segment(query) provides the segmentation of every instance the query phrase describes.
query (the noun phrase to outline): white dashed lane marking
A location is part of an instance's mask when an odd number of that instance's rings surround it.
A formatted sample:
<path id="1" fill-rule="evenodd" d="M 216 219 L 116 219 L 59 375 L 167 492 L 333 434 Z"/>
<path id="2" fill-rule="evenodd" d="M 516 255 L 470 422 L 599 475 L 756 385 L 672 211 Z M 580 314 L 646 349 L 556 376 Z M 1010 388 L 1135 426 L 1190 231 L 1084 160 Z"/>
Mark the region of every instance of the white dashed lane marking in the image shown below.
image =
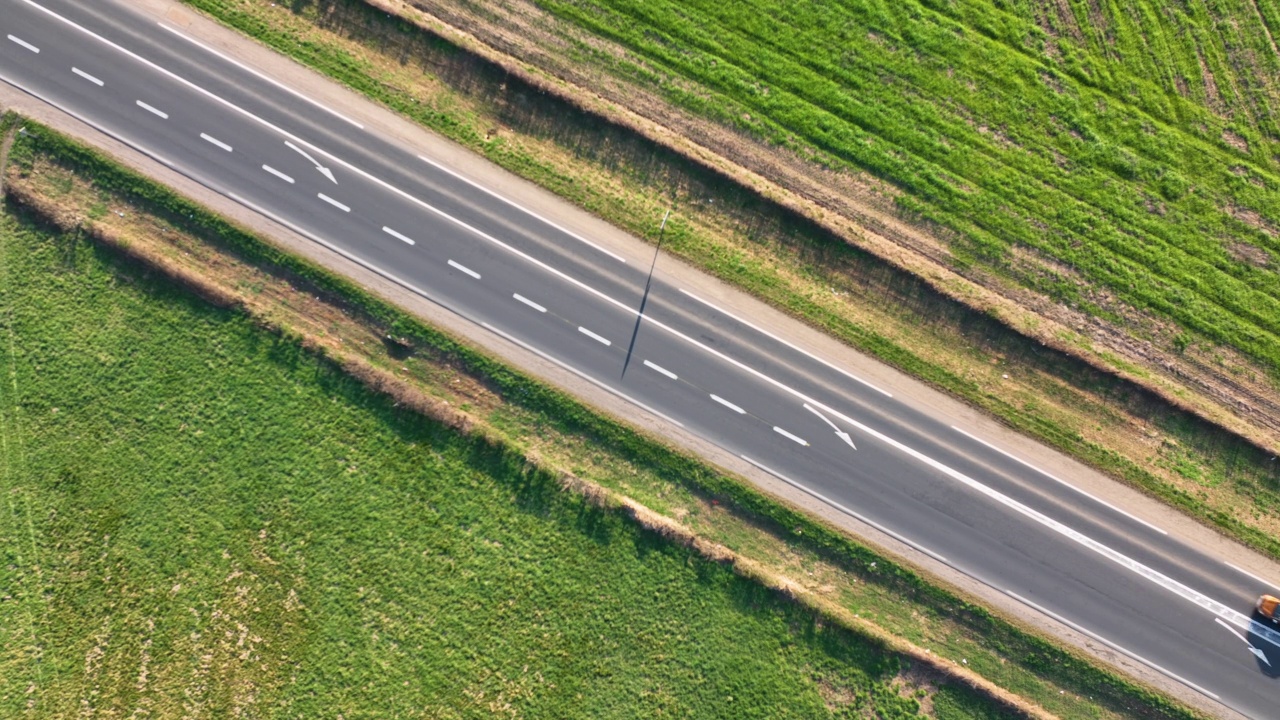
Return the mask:
<path id="1" fill-rule="evenodd" d="M 780 427 L 774 426 L 773 430 L 779 434 L 801 445 L 806 447 L 810 445 L 806 440 L 795 435 Z"/>
<path id="2" fill-rule="evenodd" d="M 228 152 L 232 152 L 232 146 L 213 137 L 205 133 L 201 133 L 200 137 L 206 141 Z"/>
<path id="3" fill-rule="evenodd" d="M 475 279 L 480 279 L 481 275 L 477 272 L 450 259 L 447 263 L 452 267 Z"/>
<path id="4" fill-rule="evenodd" d="M 137 106 L 163 119 L 168 119 L 169 115 L 165 112 L 140 100 L 136 101 Z"/>
<path id="5" fill-rule="evenodd" d="M 715 394 L 710 394 L 711 399 L 721 405 L 730 409 L 739 414 L 745 414 L 745 410 L 733 403 Z"/>
<path id="6" fill-rule="evenodd" d="M 294 184 L 295 182 L 294 178 L 265 164 L 262 167 L 263 170 L 290 184 Z"/>
<path id="7" fill-rule="evenodd" d="M 345 212 L 350 212 L 350 207 L 349 207 L 334 199 L 322 193 L 318 193 L 319 198 L 329 204 Z"/>
<path id="8" fill-rule="evenodd" d="M 389 235 L 406 243 L 411 246 L 416 244 L 414 240 L 388 227 L 384 226 L 383 225 L 382 230 Z"/>
<path id="9" fill-rule="evenodd" d="M 91 82 L 100 87 L 104 86 L 104 82 L 100 79 L 76 67 L 72 67 L 72 72 L 77 75 Z"/>
<path id="10" fill-rule="evenodd" d="M 513 294 L 513 298 L 529 307 L 530 307 L 541 313 L 545 313 L 546 309 L 545 307 L 517 293 Z"/>
<path id="11" fill-rule="evenodd" d="M 21 46 L 34 53 L 39 53 L 41 49 L 11 34 L 6 37 L 11 41 Z"/>
<path id="12" fill-rule="evenodd" d="M 657 372 L 673 380 L 677 380 L 678 376 L 674 373 L 648 360 L 644 360 L 644 365 Z"/>
<path id="13" fill-rule="evenodd" d="M 612 345 L 611 341 L 595 333 L 584 327 L 579 326 L 578 328 L 579 332 L 607 346 Z"/>

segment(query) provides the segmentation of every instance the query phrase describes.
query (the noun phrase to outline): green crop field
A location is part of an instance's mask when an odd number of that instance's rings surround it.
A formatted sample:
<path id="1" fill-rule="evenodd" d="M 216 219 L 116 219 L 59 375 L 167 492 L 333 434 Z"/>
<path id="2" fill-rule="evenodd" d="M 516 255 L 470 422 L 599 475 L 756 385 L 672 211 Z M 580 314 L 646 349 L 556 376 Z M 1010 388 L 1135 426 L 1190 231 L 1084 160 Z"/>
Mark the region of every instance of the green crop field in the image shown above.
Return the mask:
<path id="1" fill-rule="evenodd" d="M 51 235 L 20 215 L 0 214 L 0 693 L 0 716 L 297 717 L 866 717 L 910 717 L 919 711 L 893 655 L 816 621 L 791 602 L 558 489 L 555 478 L 529 470 L 522 460 L 400 410 L 289 340 L 269 334 L 238 313 L 216 309 L 115 259 L 81 238 Z M 968 717 L 975 704 L 960 690 L 945 688 L 935 698 L 938 717 Z"/>
<path id="2" fill-rule="evenodd" d="M 1099 3 L 1093 0 L 903 0 L 818 0 L 798 3 L 775 0 L 535 0 L 544 9 L 626 47 L 633 59 L 581 42 L 574 50 L 580 59 L 657 89 L 671 102 L 836 168 L 869 172 L 892 186 L 902 213 L 945 228 L 956 266 L 979 265 L 1067 304 L 1180 348 L 1195 341 L 1234 346 L 1273 376 L 1280 377 L 1280 177 L 1280 61 L 1271 33 L 1280 31 L 1280 5 L 1273 0 Z M 1133 309 L 1155 321 L 1132 323 Z"/>

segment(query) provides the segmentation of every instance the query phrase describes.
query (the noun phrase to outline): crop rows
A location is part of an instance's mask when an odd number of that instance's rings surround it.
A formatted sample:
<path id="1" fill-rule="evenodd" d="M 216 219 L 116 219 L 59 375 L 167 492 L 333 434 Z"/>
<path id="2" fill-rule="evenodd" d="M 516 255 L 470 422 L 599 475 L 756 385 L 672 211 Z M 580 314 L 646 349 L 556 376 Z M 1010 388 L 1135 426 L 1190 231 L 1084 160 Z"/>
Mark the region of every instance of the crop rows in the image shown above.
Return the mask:
<path id="1" fill-rule="evenodd" d="M 1261 247 L 1275 262 L 1280 244 L 1264 230 L 1237 219 L 1243 208 L 1276 225 L 1280 187 L 1271 150 L 1273 80 L 1262 73 L 1275 59 L 1262 59 L 1260 46 L 1228 53 L 1229 42 L 1207 38 L 1221 22 L 1202 21 L 1203 8 L 1180 15 L 1185 33 L 1167 32 L 1167 12 L 1152 4 L 1110 8 L 1103 27 L 1091 27 L 1079 45 L 1050 34 L 1032 21 L 1038 11 L 1025 8 L 1016 14 L 980 2 L 904 3 L 839 2 L 608 0 L 573 2 L 545 1 L 547 9 L 626 46 L 651 66 L 647 79 L 680 105 L 783 146 L 814 150 L 832 167 L 866 170 L 902 189 L 902 208 L 960 233 L 953 248 L 961 262 L 977 262 L 1010 274 L 1005 258 L 1011 244 L 1034 248 L 1130 305 L 1171 319 L 1203 338 L 1234 346 L 1280 374 L 1280 276 L 1233 256 L 1231 244 Z M 1185 97 L 1164 85 L 1189 72 L 1186 56 L 1199 54 L 1218 80 L 1218 95 L 1238 98 L 1231 111 L 1252 123 L 1229 122 L 1201 103 L 1203 87 Z M 1128 72 L 1120 60 L 1141 54 L 1162 72 Z M 591 59 L 645 82 L 637 68 L 596 56 Z M 1232 58 L 1255 57 L 1256 64 L 1232 73 Z M 1089 18 L 1087 6 L 1072 6 L 1076 23 Z M 1248 144 L 1248 152 L 1231 145 L 1236 137 Z M 1245 14 L 1244 6 L 1228 6 L 1226 12 Z"/>

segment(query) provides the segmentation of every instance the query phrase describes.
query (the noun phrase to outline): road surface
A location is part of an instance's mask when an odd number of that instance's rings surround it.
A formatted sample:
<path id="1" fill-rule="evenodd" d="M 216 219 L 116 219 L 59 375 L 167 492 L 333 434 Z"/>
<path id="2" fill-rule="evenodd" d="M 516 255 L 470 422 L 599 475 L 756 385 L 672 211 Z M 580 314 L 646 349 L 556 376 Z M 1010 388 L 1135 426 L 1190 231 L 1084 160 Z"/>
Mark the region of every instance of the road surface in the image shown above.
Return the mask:
<path id="1" fill-rule="evenodd" d="M 1278 589 L 1073 486 L 968 432 L 894 398 L 892 387 L 882 387 L 761 331 L 657 273 L 649 283 L 649 263 L 630 262 L 590 238 L 568 231 L 410 148 L 381 138 L 335 108 L 324 106 L 118 1 L 0 0 L 0 78 L 222 193 L 476 322 L 478 332 L 493 332 L 533 350 L 654 415 L 697 434 L 776 477 L 906 542 L 918 550 L 1055 618 L 1221 703 L 1253 718 L 1276 716 L 1280 689 L 1269 673 L 1280 666 L 1280 634 L 1251 620 L 1251 603 L 1260 591 Z"/>

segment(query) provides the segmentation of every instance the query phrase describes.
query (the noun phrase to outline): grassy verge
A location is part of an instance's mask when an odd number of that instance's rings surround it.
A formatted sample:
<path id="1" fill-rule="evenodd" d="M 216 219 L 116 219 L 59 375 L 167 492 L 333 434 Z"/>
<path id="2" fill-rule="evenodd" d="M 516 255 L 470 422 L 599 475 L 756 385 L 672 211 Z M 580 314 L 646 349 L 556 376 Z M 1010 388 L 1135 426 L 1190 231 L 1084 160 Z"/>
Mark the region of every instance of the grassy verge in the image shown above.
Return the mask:
<path id="1" fill-rule="evenodd" d="M 1181 509 L 1273 556 L 1280 556 L 1280 470 L 1259 447 L 1117 376 L 1013 331 L 999 319 L 971 309 L 805 220 L 675 152 L 639 137 L 628 127 L 601 122 L 598 114 L 555 97 L 556 82 L 524 84 L 519 74 L 410 23 L 353 0 L 334 0 L 285 8 L 250 0 L 188 0 L 213 16 L 639 235 L 649 236 L 668 201 L 679 207 L 663 247 L 858 348 L 986 410 L 1011 425 Z M 1062 341 L 1071 346 L 1084 342 L 1080 335 L 1066 335 Z"/>
<path id="2" fill-rule="evenodd" d="M 452 423 L 508 448 L 506 463 L 523 454 L 542 459 L 522 479 L 562 467 L 606 490 L 633 518 L 651 517 L 646 526 L 705 550 L 703 557 L 729 558 L 735 570 L 796 599 L 829 622 L 911 659 L 913 668 L 931 668 L 945 676 L 983 678 L 1058 715 L 1073 717 L 1193 717 L 1192 713 L 938 587 L 819 522 L 591 411 L 564 395 L 521 376 L 488 357 L 432 329 L 345 282 L 277 250 L 194 205 L 41 128 L 30 125 L 15 147 L 8 182 L 12 192 L 72 229 L 81 228 L 95 239 L 201 289 L 203 294 L 284 332 L 286 339 L 267 343 L 287 364 L 329 367 L 311 356 L 312 350 L 394 392 L 410 407 L 463 409 Z M 982 696 L 957 690 L 943 692 L 938 714 L 980 706 Z M 73 236 L 53 253 L 71 264 L 96 247 Z M 141 421 L 114 412 L 113 421 L 136 432 L 150 422 L 174 422 L 155 409 Z M 333 466 L 336 474 L 358 473 L 370 460 L 365 456 Z M 87 356 L 86 362 L 119 361 L 114 352 Z M 235 437 L 248 441 L 250 425 L 235 423 Z M 519 505 L 519 484 L 503 491 Z M 126 327 L 128 322 L 117 318 L 108 327 Z M 366 400 L 363 404 L 385 407 L 385 401 Z M 335 374 L 324 382 L 343 386 Z"/>
<path id="3" fill-rule="evenodd" d="M 464 435 L 373 395 L 338 367 L 302 350 L 296 339 L 270 336 L 239 312 L 214 309 L 159 278 L 149 278 L 74 236 L 60 236 L 21 214 L 0 217 L 9 345 L 0 366 L 21 390 L 6 394 L 3 538 L 7 597 L 0 614 L 0 715 L 58 717 L 76 714 L 178 716 L 695 717 L 915 717 L 919 703 L 895 655 L 745 578 L 560 488 L 557 476 L 528 466 L 519 454 Z"/>
<path id="4" fill-rule="evenodd" d="M 1128 325 L 1119 310 L 1170 321 L 1193 338 L 1235 348 L 1274 377 L 1280 377 L 1280 277 L 1269 267 L 1280 245 L 1265 226 L 1280 227 L 1277 117 L 1269 103 L 1236 113 L 1235 124 L 1121 63 L 1110 63 L 1105 77 L 1094 71 L 1097 56 L 1068 38 L 1051 39 L 1030 15 L 1007 11 L 988 2 L 812 3 L 800 6 L 777 0 L 755 0 L 727 5 L 709 0 L 594 0 L 583 2 L 542 1 L 539 6 L 629 50 L 630 56 L 582 51 L 579 58 L 656 90 L 675 105 L 782 146 L 797 148 L 822 164 L 870 173 L 900 190 L 897 201 L 905 210 L 948 229 L 955 262 L 976 264 L 1095 316 Z M 1280 65 L 1261 34 L 1243 31 L 1257 24 L 1248 3 L 1229 3 L 1213 8 L 1211 22 L 1238 29 L 1222 45 L 1254 46 L 1256 55 L 1237 49 L 1213 69 L 1216 77 L 1247 74 L 1277 97 L 1273 78 Z M 1115 45 L 1175 37 L 1163 59 L 1204 57 L 1219 44 L 1208 37 L 1185 38 L 1198 19 L 1111 24 Z M 1048 258 L 1033 274 L 1013 262 L 1015 246 Z M 1160 18 L 1156 2 L 1136 2 L 1133 16 Z M 1259 217 L 1259 226 L 1241 220 L 1241 210 Z"/>

